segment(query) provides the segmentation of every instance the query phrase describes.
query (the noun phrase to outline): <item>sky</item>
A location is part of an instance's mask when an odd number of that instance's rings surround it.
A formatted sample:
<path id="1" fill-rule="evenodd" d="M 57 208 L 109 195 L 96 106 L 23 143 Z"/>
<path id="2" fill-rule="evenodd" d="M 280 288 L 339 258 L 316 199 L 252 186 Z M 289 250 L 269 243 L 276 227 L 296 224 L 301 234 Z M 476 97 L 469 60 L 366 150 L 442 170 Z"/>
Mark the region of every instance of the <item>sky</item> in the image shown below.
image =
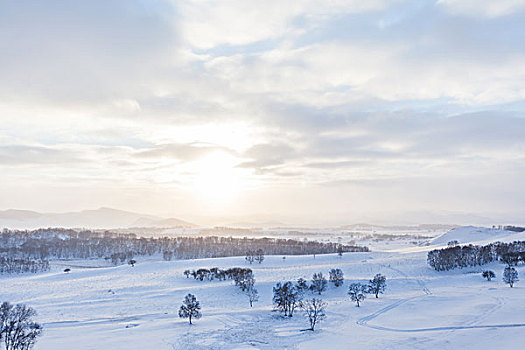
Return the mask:
<path id="1" fill-rule="evenodd" d="M 74 1 L 0 0 L 0 210 L 10 208 L 57 212 L 108 207 L 197 221 L 215 218 L 304 223 L 350 223 L 358 221 L 461 221 L 456 214 L 522 223 L 525 206 L 525 0 L 427 0 L 221 1 L 99 0 Z"/>

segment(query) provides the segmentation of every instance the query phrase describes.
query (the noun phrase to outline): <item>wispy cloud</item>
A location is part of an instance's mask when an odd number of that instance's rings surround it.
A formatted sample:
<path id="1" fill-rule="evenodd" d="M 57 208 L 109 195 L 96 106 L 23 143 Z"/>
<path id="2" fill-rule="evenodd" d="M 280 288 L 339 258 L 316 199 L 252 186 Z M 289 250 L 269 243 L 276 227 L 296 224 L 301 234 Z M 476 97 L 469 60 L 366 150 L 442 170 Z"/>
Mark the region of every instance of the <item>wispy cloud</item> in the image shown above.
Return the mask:
<path id="1" fill-rule="evenodd" d="M 33 194 L 45 198 L 55 194 L 54 210 L 72 209 L 69 195 L 81 198 L 74 203 L 81 209 L 90 205 L 110 205 L 141 211 L 195 213 L 207 201 L 192 194 L 205 172 L 216 172 L 224 178 L 233 178 L 245 188 L 235 204 L 221 209 L 239 213 L 258 212 L 279 201 L 275 208 L 294 215 L 317 213 L 315 204 L 304 204 L 310 196 L 315 203 L 334 202 L 325 208 L 356 210 L 354 200 L 363 201 L 363 211 L 386 205 L 411 209 L 423 205 L 430 209 L 445 209 L 446 195 L 459 194 L 451 209 L 469 210 L 469 197 L 478 199 L 476 210 L 525 209 L 522 190 L 525 119 L 525 1 L 354 1 L 187 1 L 65 2 L 54 1 L 0 2 L 0 167 L 0 207 L 22 206 L 42 210 L 46 200 L 33 201 Z M 400 204 L 385 200 L 383 196 L 407 198 Z M 226 158 L 228 170 L 217 163 Z M 147 205 L 141 200 L 149 194 Z"/>

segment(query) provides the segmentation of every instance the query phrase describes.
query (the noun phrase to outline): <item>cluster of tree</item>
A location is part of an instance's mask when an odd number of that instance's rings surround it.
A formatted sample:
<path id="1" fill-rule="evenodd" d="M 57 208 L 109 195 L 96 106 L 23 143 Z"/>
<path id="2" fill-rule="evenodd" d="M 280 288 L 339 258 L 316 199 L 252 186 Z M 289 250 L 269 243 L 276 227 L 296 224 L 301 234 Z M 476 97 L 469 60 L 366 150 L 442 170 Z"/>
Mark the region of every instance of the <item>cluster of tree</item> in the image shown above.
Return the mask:
<path id="1" fill-rule="evenodd" d="M 26 350 L 31 349 L 42 332 L 42 326 L 39 324 L 33 321 L 33 317 L 36 316 L 35 310 L 22 304 L 13 305 L 8 302 L 3 302 L 0 306 L 0 342 L 3 341 L 6 350 Z"/>
<path id="2" fill-rule="evenodd" d="M 326 318 L 325 309 L 327 304 L 320 299 L 314 298 L 308 299 L 304 299 L 304 295 L 308 290 L 319 294 L 327 288 L 327 281 L 321 273 L 314 273 L 310 286 L 307 281 L 301 278 L 297 280 L 295 284 L 290 281 L 276 284 L 273 288 L 273 299 L 274 309 L 280 312 L 287 317 L 293 317 L 294 312 L 298 308 L 302 309 L 304 314 L 308 321 L 310 326 L 308 329 L 313 331 L 318 323 Z"/>
<path id="3" fill-rule="evenodd" d="M 134 255 L 132 251 L 126 251 L 128 252 L 114 253 L 110 255 L 111 256 L 104 258 L 107 260 L 111 260 L 111 263 L 116 266 L 120 264 L 124 264 L 127 260 L 130 265 L 131 265 L 131 261 L 135 262 L 136 261 L 132 259 Z"/>
<path id="4" fill-rule="evenodd" d="M 297 305 L 301 301 L 302 297 L 302 293 L 300 289 L 295 285 L 289 281 L 284 283 L 278 282 L 273 289 L 273 299 L 272 299 L 275 309 L 276 310 L 281 312 L 285 316 L 292 317 Z"/>
<path id="5" fill-rule="evenodd" d="M 224 270 L 216 267 L 208 269 L 203 268 L 196 270 L 185 270 L 184 274 L 188 279 L 191 275 L 194 279 L 202 281 L 205 279 L 210 281 L 215 279 L 220 280 L 233 279 L 237 285 L 239 281 L 253 277 L 253 272 L 251 269 L 247 268 L 236 267 L 227 269 Z"/>
<path id="6" fill-rule="evenodd" d="M 518 274 L 517 270 L 511 266 L 507 266 L 504 270 L 503 275 L 503 281 L 507 284 L 512 288 L 515 282 L 519 281 Z M 489 282 L 491 279 L 496 277 L 495 273 L 490 270 L 486 270 L 482 272 L 482 277 L 486 278 Z"/>
<path id="7" fill-rule="evenodd" d="M 292 317 L 296 308 L 303 300 L 304 295 L 308 291 L 320 295 L 327 289 L 328 281 L 322 273 L 323 272 L 313 273 L 310 283 L 303 278 L 299 278 L 296 283 L 288 282 L 277 283 L 273 290 L 273 302 L 275 310 L 284 314 L 284 316 Z M 339 269 L 330 269 L 330 281 L 337 287 L 342 285 L 344 279 L 343 272 Z"/>
<path id="8" fill-rule="evenodd" d="M 48 271 L 50 268 L 48 260 L 34 260 L 26 258 L 0 257 L 0 274 L 27 273 L 35 273 L 43 271 Z"/>
<path id="9" fill-rule="evenodd" d="M 251 264 L 255 261 L 257 261 L 260 265 L 264 260 L 264 253 L 262 249 L 259 249 L 256 251 L 249 250 L 246 254 L 246 255 L 245 259 Z"/>
<path id="10" fill-rule="evenodd" d="M 511 226 L 504 226 L 504 230 L 516 232 L 523 232 L 525 231 L 525 227 Z"/>
<path id="11" fill-rule="evenodd" d="M 377 299 L 379 294 L 383 294 L 386 288 L 386 277 L 381 274 L 376 274 L 373 279 L 369 280 L 368 284 L 358 283 L 354 283 L 350 284 L 349 288 L 348 293 L 352 301 L 356 302 L 357 306 L 359 307 L 361 302 L 366 298 L 366 294 L 373 294 Z"/>
<path id="12" fill-rule="evenodd" d="M 265 256 L 256 254 L 259 251 L 269 255 L 303 255 L 335 253 L 339 251 L 344 252 L 357 252 L 368 251 L 367 247 L 288 239 L 266 238 L 241 238 L 210 236 L 204 237 L 139 237 L 132 233 L 118 233 L 107 231 L 102 232 L 94 231 L 79 231 L 68 229 L 54 228 L 29 231 L 10 230 L 4 229 L 0 234 L 0 252 L 12 257 L 22 257 L 36 259 L 69 259 L 106 258 L 123 263 L 129 259 L 129 253 L 133 256 L 143 256 L 161 254 L 167 260 L 223 257 L 232 256 L 244 256 L 247 251 L 256 252 L 253 260 L 262 262 Z M 121 255 L 126 255 L 123 261 Z"/>
<path id="13" fill-rule="evenodd" d="M 427 259 L 428 264 L 437 271 L 443 271 L 461 267 L 476 266 L 486 264 L 495 261 L 501 261 L 510 266 L 516 265 L 520 262 L 525 263 L 525 241 L 516 241 L 511 243 L 494 242 L 484 246 L 471 245 L 457 246 L 451 246 L 446 248 L 433 250 L 428 252 Z"/>
<path id="14" fill-rule="evenodd" d="M 191 275 L 194 279 L 202 281 L 205 279 L 209 281 L 216 279 L 219 280 L 223 280 L 230 279 L 234 281 L 235 285 L 239 287 L 241 291 L 247 295 L 250 303 L 250 307 L 252 307 L 254 302 L 258 301 L 258 292 L 255 286 L 255 280 L 252 269 L 236 267 L 223 270 L 216 267 L 208 269 L 203 268 L 196 270 L 185 270 L 184 274 L 188 279 Z"/>

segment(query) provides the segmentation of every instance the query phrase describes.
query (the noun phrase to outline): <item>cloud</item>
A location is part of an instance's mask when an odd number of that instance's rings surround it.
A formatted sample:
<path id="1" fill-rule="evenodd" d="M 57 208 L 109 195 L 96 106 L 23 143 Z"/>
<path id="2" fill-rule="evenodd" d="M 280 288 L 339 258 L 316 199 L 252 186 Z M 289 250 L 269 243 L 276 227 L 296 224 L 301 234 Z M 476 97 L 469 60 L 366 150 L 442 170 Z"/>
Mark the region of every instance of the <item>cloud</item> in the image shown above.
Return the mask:
<path id="1" fill-rule="evenodd" d="M 227 148 L 211 144 L 205 144 L 194 143 L 190 144 L 161 144 L 149 149 L 141 150 L 135 153 L 135 157 L 146 159 L 163 158 L 173 159 L 183 161 L 192 161 L 198 159 L 215 152 L 222 152 L 231 154 L 235 154 L 235 152 Z"/>
<path id="2" fill-rule="evenodd" d="M 496 1 L 486 0 L 438 0 L 437 4 L 444 7 L 448 11 L 454 14 L 476 17 L 477 16 L 492 18 L 509 15 L 511 14 L 520 12 L 525 10 L 525 1 L 521 0 L 500 0 Z"/>
<path id="3" fill-rule="evenodd" d="M 285 195 L 303 200 L 279 202 L 281 210 L 316 213 L 315 204 L 303 204 L 311 197 L 314 203 L 324 203 L 343 194 L 368 203 L 369 208 L 386 203 L 381 191 L 394 186 L 389 195 L 408 198 L 406 206 L 415 206 L 435 196 L 445 205 L 438 179 L 451 190 L 447 194 L 462 193 L 465 197 L 461 205 L 468 205 L 467 195 L 475 195 L 489 209 L 491 194 L 507 193 L 515 208 L 525 208 L 525 202 L 510 194 L 523 174 L 525 91 L 525 55 L 523 2 L 443 1 L 269 1 L 114 1 L 64 2 L 52 1 L 0 2 L 0 87 L 0 160 L 5 169 L 0 175 L 0 192 L 12 194 L 1 199 L 0 206 L 23 203 L 10 188 L 27 186 L 27 199 L 33 190 L 45 196 L 56 192 L 62 206 L 68 206 L 69 193 L 94 196 L 85 202 L 125 207 L 151 193 L 151 210 L 201 210 L 202 206 L 188 186 L 216 152 L 227 154 L 229 168 L 249 188 L 234 210 L 242 211 L 266 207 Z M 353 208 L 353 202 L 338 198 L 330 208 Z M 484 186 L 499 182 L 496 189 L 484 188 L 478 196 L 473 178 Z M 163 199 L 167 192 L 173 200 Z"/>
<path id="4" fill-rule="evenodd" d="M 55 149 L 47 147 L 22 145 L 5 145 L 0 147 L 0 163 L 4 166 L 36 165 L 40 164 L 63 165 L 83 162 L 82 155 L 63 149 Z"/>
<path id="5" fill-rule="evenodd" d="M 238 1 L 219 2 L 213 1 L 189 1 L 181 2 L 178 7 L 181 13 L 179 27 L 185 40 L 192 47 L 200 49 L 210 49 L 220 45 L 246 45 L 268 40 L 280 39 L 284 37 L 293 37 L 303 34 L 306 28 L 316 27 L 317 23 L 333 16 L 340 16 L 344 14 L 357 13 L 380 10 L 386 8 L 389 2 L 382 0 L 370 0 L 366 1 L 352 0 L 332 0 L 323 2 L 308 0 L 294 1 L 285 1 L 269 0 L 264 2 L 251 0 L 240 0 Z"/>

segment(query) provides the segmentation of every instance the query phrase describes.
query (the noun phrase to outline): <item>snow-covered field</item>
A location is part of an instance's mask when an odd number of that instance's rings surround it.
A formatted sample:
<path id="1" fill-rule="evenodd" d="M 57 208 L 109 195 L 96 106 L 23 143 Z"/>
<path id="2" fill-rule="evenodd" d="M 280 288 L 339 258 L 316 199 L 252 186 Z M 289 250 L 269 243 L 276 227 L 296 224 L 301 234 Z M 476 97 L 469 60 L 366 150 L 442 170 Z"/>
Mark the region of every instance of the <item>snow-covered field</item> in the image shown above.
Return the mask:
<path id="1" fill-rule="evenodd" d="M 51 272 L 0 277 L 0 300 L 25 303 L 38 310 L 37 320 L 44 324 L 44 334 L 38 341 L 35 348 L 44 350 L 131 349 L 425 349 L 520 349 L 525 343 L 525 282 L 518 282 L 512 290 L 500 280 L 504 267 L 501 263 L 437 273 L 426 265 L 426 250 L 431 246 L 364 253 L 347 253 L 340 257 L 336 255 L 298 256 L 268 256 L 262 264 L 250 265 L 241 257 L 176 261 L 140 260 L 135 267 L 128 266 L 108 267 L 105 261 L 83 261 L 53 262 Z M 341 268 L 345 275 L 345 284 L 338 288 L 331 285 L 321 297 L 328 303 L 327 317 L 315 332 L 301 330 L 307 328 L 307 321 L 299 311 L 293 318 L 282 318 L 272 311 L 272 288 L 276 282 L 310 278 L 315 271 L 327 275 L 330 268 Z M 183 270 L 212 267 L 252 267 L 261 299 L 250 309 L 248 298 L 230 281 L 199 281 L 184 277 Z M 356 281 L 365 282 L 377 273 L 387 276 L 387 291 L 377 299 L 371 294 L 358 309 L 346 294 L 349 283 Z M 191 326 L 176 314 L 185 294 L 194 293 L 201 303 L 203 316 Z M 480 276 L 480 270 L 488 268 L 495 270 L 497 278 L 489 283 Z M 458 239 L 471 234 L 460 231 L 447 235 L 442 240 Z M 521 277 L 525 272 L 525 267 L 517 267 Z M 71 267 L 71 273 L 62 272 L 66 265 Z M 483 235 L 482 241 L 491 240 Z M 437 238 L 435 244 L 444 243 Z"/>

